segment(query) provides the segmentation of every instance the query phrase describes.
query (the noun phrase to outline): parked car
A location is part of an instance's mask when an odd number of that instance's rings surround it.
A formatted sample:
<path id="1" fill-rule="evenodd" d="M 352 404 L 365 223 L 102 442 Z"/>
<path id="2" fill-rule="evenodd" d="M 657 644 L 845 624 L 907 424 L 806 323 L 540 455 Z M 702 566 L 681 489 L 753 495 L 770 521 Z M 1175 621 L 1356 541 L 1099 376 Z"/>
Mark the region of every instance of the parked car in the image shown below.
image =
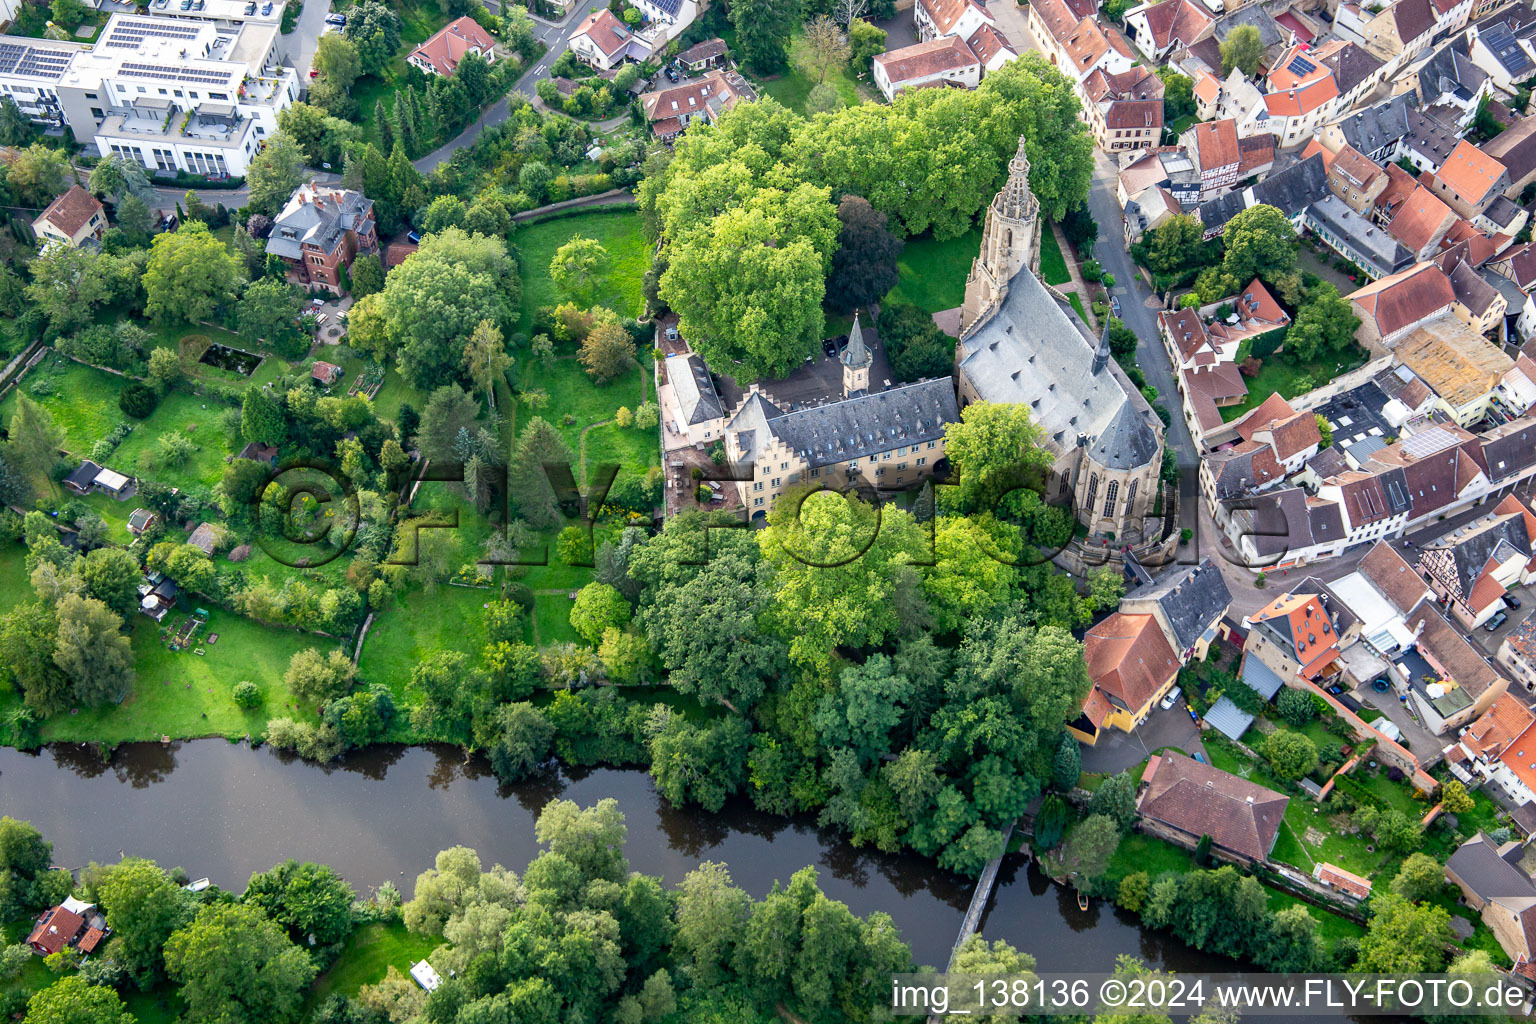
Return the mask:
<path id="1" fill-rule="evenodd" d="M 1182 695 L 1181 687 L 1176 685 L 1168 693 L 1160 703 L 1160 707 L 1165 710 L 1171 709 Z"/>
<path id="2" fill-rule="evenodd" d="M 267 0 L 267 2 L 263 4 L 261 12 L 263 16 L 268 16 L 272 13 L 274 6 L 273 2 L 271 0 Z"/>
<path id="3" fill-rule="evenodd" d="M 1523 606 L 1520 600 L 1515 594 L 1507 594 L 1504 599 L 1507 606 L 1514 609 L 1519 609 Z"/>
<path id="4" fill-rule="evenodd" d="M 313 79 L 317 79 L 320 73 L 318 69 L 311 69 L 309 72 L 309 77 Z"/>
<path id="5" fill-rule="evenodd" d="M 1121 316 L 1121 306 L 1119 298 L 1116 296 L 1111 296 L 1110 303 L 1110 308 L 1112 315 L 1118 318 Z"/>
<path id="6" fill-rule="evenodd" d="M 256 14 L 257 6 L 255 0 L 251 0 L 245 5 L 244 12 L 245 16 L 250 16 Z"/>
<path id="7" fill-rule="evenodd" d="M 1204 764 L 1208 763 L 1206 757 L 1202 752 L 1196 751 L 1192 757 L 1198 762 Z"/>
<path id="8" fill-rule="evenodd" d="M 325 23 L 339 27 L 345 27 L 346 21 L 346 15 L 337 13 L 330 15 L 325 18 Z"/>
<path id="9" fill-rule="evenodd" d="M 1499 611 L 1485 623 L 1483 628 L 1491 633 L 1494 632 L 1507 621 L 1508 617 L 1507 612 Z"/>
<path id="10" fill-rule="evenodd" d="M 421 236 L 418 231 L 412 230 L 407 235 L 409 241 L 414 244 L 418 244 L 421 240 Z"/>

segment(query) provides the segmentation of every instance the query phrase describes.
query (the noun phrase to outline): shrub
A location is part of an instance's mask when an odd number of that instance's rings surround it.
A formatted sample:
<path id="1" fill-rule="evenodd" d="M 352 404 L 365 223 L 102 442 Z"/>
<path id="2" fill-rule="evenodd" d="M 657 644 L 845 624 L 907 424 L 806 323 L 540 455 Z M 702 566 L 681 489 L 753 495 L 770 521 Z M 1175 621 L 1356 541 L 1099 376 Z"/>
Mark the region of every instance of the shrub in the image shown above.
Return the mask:
<path id="1" fill-rule="evenodd" d="M 159 397 L 153 389 L 142 383 L 136 381 L 131 383 L 120 392 L 118 402 L 120 409 L 126 414 L 137 419 L 147 418 L 157 407 Z"/>
<path id="2" fill-rule="evenodd" d="M 248 710 L 258 707 L 262 702 L 262 694 L 256 684 L 250 681 L 242 681 L 233 688 L 233 700 L 238 707 Z"/>

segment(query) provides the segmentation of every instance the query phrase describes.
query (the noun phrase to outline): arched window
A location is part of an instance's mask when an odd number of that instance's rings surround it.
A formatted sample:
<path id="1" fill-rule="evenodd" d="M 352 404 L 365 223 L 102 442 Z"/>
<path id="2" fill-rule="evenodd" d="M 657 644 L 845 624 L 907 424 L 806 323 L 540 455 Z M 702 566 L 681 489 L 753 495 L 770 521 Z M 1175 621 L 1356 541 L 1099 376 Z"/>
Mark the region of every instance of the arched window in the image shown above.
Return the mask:
<path id="1" fill-rule="evenodd" d="M 1062 473 L 1060 480 L 1060 494 L 1064 496 L 1069 492 L 1070 481 L 1067 473 Z"/>
<path id="2" fill-rule="evenodd" d="M 1090 516 L 1096 503 L 1097 490 L 1098 486 L 1098 479 L 1096 474 L 1091 474 L 1084 507 L 1088 510 Z"/>
<path id="3" fill-rule="evenodd" d="M 1106 498 L 1103 510 L 1103 516 L 1112 518 L 1115 514 L 1116 504 L 1119 489 L 1117 481 L 1111 481 L 1108 485 L 1106 493 Z"/>
<path id="4" fill-rule="evenodd" d="M 1126 515 L 1132 517 L 1136 516 L 1135 505 L 1139 482 L 1138 480 L 1132 480 L 1128 489 L 1126 503 Z"/>
<path id="5" fill-rule="evenodd" d="M 1011 227 L 1005 231 L 1005 247 L 1010 251 L 1013 247 L 1013 233 Z"/>

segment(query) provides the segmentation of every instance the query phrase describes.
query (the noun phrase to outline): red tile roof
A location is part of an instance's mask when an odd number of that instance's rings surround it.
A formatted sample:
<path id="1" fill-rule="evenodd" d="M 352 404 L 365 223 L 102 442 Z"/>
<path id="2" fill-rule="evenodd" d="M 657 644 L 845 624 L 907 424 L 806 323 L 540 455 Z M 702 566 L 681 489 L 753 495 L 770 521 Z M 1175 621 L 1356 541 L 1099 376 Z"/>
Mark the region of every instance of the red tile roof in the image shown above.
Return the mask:
<path id="1" fill-rule="evenodd" d="M 1417 253 L 1429 246 L 1447 227 L 1447 220 L 1452 217 L 1452 211 L 1428 189 L 1421 185 L 1414 190 L 1401 205 L 1387 226 L 1387 231 L 1410 251 Z"/>
<path id="2" fill-rule="evenodd" d="M 1364 286 L 1348 296 L 1376 321 L 1379 332 L 1385 337 L 1419 323 L 1431 314 L 1454 305 L 1455 297 L 1450 281 L 1437 265 L 1426 262 Z"/>
<path id="3" fill-rule="evenodd" d="M 1214 171 L 1240 162 L 1240 153 L 1235 119 L 1229 118 L 1198 124 L 1189 129 L 1193 136 L 1196 151 L 1192 154 L 1196 166 L 1203 171 Z"/>
<path id="4" fill-rule="evenodd" d="M 1335 865 L 1324 862 L 1317 865 L 1317 879 L 1323 883 L 1361 900 L 1366 899 L 1372 891 L 1372 883 L 1361 876 Z"/>
<path id="5" fill-rule="evenodd" d="M 873 61 L 884 69 L 887 77 L 894 85 L 935 76 L 945 72 L 978 65 L 978 59 L 965 42 L 957 37 L 945 37 L 902 48 L 875 56 Z"/>
<path id="6" fill-rule="evenodd" d="M 620 20 L 608 8 L 604 7 L 588 15 L 581 23 L 573 35 L 586 34 L 603 54 L 610 58 L 627 46 L 630 40 L 628 31 Z"/>
<path id="7" fill-rule="evenodd" d="M 1503 177 L 1505 173 L 1504 165 L 1486 155 L 1473 144 L 1463 139 L 1457 145 L 1435 175 L 1457 195 L 1470 204 L 1480 203 Z"/>
<path id="8" fill-rule="evenodd" d="M 1536 722 L 1536 717 L 1515 697 L 1507 694 L 1497 698 L 1485 713 L 1472 722 L 1461 736 L 1461 744 L 1475 755 L 1486 757 L 1496 757 L 1517 737 Z"/>
<path id="9" fill-rule="evenodd" d="M 49 909 L 39 918 L 27 941 L 28 945 L 49 955 L 56 953 L 67 947 L 81 931 L 85 924 L 84 919 L 79 915 L 60 906 Z"/>
<path id="10" fill-rule="evenodd" d="M 51 202 L 38 219 L 48 222 L 71 238 L 87 225 L 92 217 L 103 212 L 103 205 L 88 191 L 77 184 Z"/>
<path id="11" fill-rule="evenodd" d="M 1281 824 L 1289 798 L 1181 754 L 1166 752 L 1153 760 L 1152 776 L 1138 809 L 1141 816 L 1170 826 L 1190 836 L 1210 835 L 1214 844 L 1255 862 L 1267 859 Z"/>
<path id="12" fill-rule="evenodd" d="M 422 60 L 432 65 L 440 75 L 451 76 L 464 56 L 473 50 L 488 54 L 492 49 L 495 41 L 471 17 L 465 16 L 454 20 L 415 49 L 410 56 Z"/>
<path id="13" fill-rule="evenodd" d="M 1149 614 L 1128 614 L 1116 612 L 1088 631 L 1084 641 L 1084 657 L 1094 683 L 1134 712 L 1147 703 L 1157 691 L 1177 674 L 1180 664 L 1155 618 Z"/>

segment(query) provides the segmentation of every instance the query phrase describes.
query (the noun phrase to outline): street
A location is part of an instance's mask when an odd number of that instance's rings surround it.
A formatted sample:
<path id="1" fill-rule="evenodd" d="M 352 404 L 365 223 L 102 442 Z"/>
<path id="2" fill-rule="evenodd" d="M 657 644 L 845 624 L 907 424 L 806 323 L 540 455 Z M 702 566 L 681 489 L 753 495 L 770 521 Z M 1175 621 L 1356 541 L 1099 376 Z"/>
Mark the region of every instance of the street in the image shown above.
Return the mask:
<path id="1" fill-rule="evenodd" d="M 550 77 L 549 68 L 566 49 L 568 41 L 588 14 L 607 5 L 599 0 L 583 0 L 560 23 L 552 23 L 534 17 L 537 37 L 546 44 L 547 50 L 529 71 L 522 75 L 511 91 L 532 99 L 536 94 L 536 86 L 539 81 Z M 508 98 L 503 96 L 460 134 L 437 149 L 412 162 L 423 174 L 430 174 L 438 164 L 451 158 L 455 152 L 471 145 L 485 129 L 506 120 L 510 111 Z"/>

